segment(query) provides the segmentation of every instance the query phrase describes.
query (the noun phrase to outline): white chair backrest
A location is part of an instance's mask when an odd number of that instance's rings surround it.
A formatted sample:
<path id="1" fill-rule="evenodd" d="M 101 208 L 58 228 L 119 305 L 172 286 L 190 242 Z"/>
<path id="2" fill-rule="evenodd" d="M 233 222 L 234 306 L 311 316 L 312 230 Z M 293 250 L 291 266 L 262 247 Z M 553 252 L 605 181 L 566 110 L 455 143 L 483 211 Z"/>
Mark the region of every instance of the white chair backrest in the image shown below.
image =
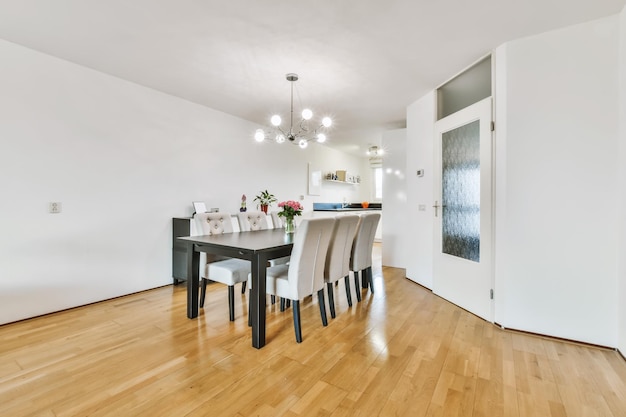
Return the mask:
<path id="1" fill-rule="evenodd" d="M 237 217 L 239 222 L 240 231 L 254 231 L 268 229 L 267 215 L 261 211 L 248 211 L 237 213 Z"/>
<path id="2" fill-rule="evenodd" d="M 352 248 L 350 263 L 350 270 L 355 271 L 360 271 L 371 266 L 372 262 L 372 251 L 375 234 L 380 218 L 380 213 L 365 213 L 360 216 L 360 220 L 354 240 Z"/>
<path id="3" fill-rule="evenodd" d="M 288 273 L 289 291 L 291 299 L 301 299 L 318 291 L 324 287 L 324 269 L 326 256 L 333 229 L 335 219 L 331 218 L 320 218 L 318 219 L 304 219 L 297 230 L 294 237 L 294 243 L 291 255 Z"/>
<path id="4" fill-rule="evenodd" d="M 355 215 L 341 215 L 336 217 L 332 235 L 327 254 L 325 266 L 324 277 L 327 282 L 334 282 L 348 275 L 349 273 L 349 263 L 354 239 L 359 220 L 359 216 Z"/>
<path id="5" fill-rule="evenodd" d="M 216 213 L 197 213 L 194 217 L 197 229 L 202 235 L 207 235 L 227 233 L 233 233 L 233 226 L 230 213 L 218 212 Z"/>
<path id="6" fill-rule="evenodd" d="M 271 215 L 273 226 L 273 228 L 283 228 L 284 226 L 284 221 L 282 217 L 278 216 L 278 212 L 277 211 L 273 211 L 270 213 Z"/>

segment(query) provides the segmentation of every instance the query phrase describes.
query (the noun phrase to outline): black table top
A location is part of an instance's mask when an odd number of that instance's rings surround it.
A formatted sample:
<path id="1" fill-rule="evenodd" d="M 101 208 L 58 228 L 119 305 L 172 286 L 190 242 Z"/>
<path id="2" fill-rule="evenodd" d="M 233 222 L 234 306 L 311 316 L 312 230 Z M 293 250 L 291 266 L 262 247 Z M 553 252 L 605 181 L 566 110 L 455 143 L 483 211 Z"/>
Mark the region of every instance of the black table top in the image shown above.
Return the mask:
<path id="1" fill-rule="evenodd" d="M 178 240 L 205 246 L 212 246 L 254 252 L 273 249 L 288 246 L 293 244 L 294 234 L 286 234 L 284 229 L 268 229 L 266 230 L 243 232 L 228 233 L 213 235 L 207 235 L 183 237 L 177 237 Z"/>

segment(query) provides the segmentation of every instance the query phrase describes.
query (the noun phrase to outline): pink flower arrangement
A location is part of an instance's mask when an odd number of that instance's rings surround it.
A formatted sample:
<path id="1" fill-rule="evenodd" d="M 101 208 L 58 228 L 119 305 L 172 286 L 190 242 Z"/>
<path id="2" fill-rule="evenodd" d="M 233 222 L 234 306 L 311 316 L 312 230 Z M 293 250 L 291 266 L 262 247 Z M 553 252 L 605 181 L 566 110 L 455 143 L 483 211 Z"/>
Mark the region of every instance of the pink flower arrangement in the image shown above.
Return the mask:
<path id="1" fill-rule="evenodd" d="M 279 213 L 278 211 L 278 215 L 287 219 L 292 219 L 296 216 L 302 215 L 303 206 L 299 202 L 290 200 L 278 203 L 278 207 L 283 209 Z"/>

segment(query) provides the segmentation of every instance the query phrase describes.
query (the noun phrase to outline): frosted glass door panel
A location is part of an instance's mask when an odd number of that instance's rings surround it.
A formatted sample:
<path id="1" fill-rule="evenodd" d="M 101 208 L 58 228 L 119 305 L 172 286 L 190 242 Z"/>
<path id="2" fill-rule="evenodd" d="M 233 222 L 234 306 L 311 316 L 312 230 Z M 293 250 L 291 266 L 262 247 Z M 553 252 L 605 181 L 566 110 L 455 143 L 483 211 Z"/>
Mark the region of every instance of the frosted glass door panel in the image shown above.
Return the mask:
<path id="1" fill-rule="evenodd" d="M 435 155 L 433 213 L 433 293 L 491 322 L 494 316 L 494 303 L 490 296 L 494 283 L 492 267 L 493 252 L 492 227 L 492 166 L 491 98 L 487 98 L 436 122 L 435 127 L 436 150 Z"/>
<path id="2" fill-rule="evenodd" d="M 442 134 L 442 204 L 443 208 L 442 221 L 442 249 L 443 253 L 477 262 L 480 260 L 480 120 L 475 121 Z"/>

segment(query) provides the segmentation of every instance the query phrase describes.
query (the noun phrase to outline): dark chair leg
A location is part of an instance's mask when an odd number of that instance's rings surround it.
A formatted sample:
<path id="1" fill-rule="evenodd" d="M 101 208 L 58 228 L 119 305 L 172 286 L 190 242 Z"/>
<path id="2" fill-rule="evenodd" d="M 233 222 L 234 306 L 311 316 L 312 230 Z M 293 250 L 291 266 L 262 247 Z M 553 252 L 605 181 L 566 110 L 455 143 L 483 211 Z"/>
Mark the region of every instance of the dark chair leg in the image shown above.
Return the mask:
<path id="1" fill-rule="evenodd" d="M 204 306 L 206 292 L 207 280 L 203 278 L 202 277 L 201 284 L 201 289 L 200 300 L 199 304 L 201 308 Z"/>
<path id="2" fill-rule="evenodd" d="M 302 341 L 301 323 L 300 316 L 300 309 L 299 300 L 294 300 L 293 311 L 294 327 L 296 339 L 297 343 L 301 343 Z"/>
<path id="3" fill-rule="evenodd" d="M 330 312 L 332 318 L 335 318 L 336 316 L 334 300 L 333 285 L 332 283 L 327 283 L 327 286 Z"/>
<path id="4" fill-rule="evenodd" d="M 363 289 L 366 289 L 368 286 L 367 277 L 365 271 L 367 270 L 365 269 L 361 271 L 361 285 Z"/>
<path id="5" fill-rule="evenodd" d="M 250 327 L 252 326 L 251 315 L 251 301 L 250 301 L 252 298 L 252 292 L 250 289 L 249 293 L 248 302 L 248 326 Z"/>
<path id="6" fill-rule="evenodd" d="M 373 294 L 374 292 L 373 275 L 372 268 L 371 266 L 367 268 L 367 272 L 369 284 L 370 290 Z"/>
<path id="7" fill-rule="evenodd" d="M 344 279 L 345 287 L 346 291 L 346 295 L 349 306 L 350 307 L 352 307 L 352 303 L 351 292 L 350 288 L 349 275 L 345 276 Z"/>
<path id="8" fill-rule="evenodd" d="M 360 302 L 361 302 L 361 291 L 359 283 L 359 271 L 354 271 L 355 293 L 356 291 L 357 301 Z"/>
<path id="9" fill-rule="evenodd" d="M 242 286 L 241 293 L 244 294 L 245 294 L 247 283 L 247 281 L 244 281 L 242 284 Z"/>
<path id="10" fill-rule="evenodd" d="M 291 300 L 289 299 L 287 299 L 285 303 L 286 307 L 286 308 L 290 308 L 291 306 Z"/>
<path id="11" fill-rule="evenodd" d="M 228 285 L 228 291 L 229 309 L 229 313 L 230 321 L 234 321 L 235 319 L 234 304 L 234 285 L 230 285 L 229 287 Z"/>
<path id="12" fill-rule="evenodd" d="M 323 326 L 327 326 L 328 324 L 325 305 L 325 299 L 323 287 L 322 289 L 318 291 L 318 301 L 320 308 L 320 312 L 323 325 Z"/>
<path id="13" fill-rule="evenodd" d="M 275 305 L 276 300 L 276 296 L 274 295 L 271 295 L 270 297 L 272 306 L 274 303 Z"/>
<path id="14" fill-rule="evenodd" d="M 285 311 L 286 305 L 286 299 L 284 298 L 280 298 L 280 311 L 283 312 Z"/>

